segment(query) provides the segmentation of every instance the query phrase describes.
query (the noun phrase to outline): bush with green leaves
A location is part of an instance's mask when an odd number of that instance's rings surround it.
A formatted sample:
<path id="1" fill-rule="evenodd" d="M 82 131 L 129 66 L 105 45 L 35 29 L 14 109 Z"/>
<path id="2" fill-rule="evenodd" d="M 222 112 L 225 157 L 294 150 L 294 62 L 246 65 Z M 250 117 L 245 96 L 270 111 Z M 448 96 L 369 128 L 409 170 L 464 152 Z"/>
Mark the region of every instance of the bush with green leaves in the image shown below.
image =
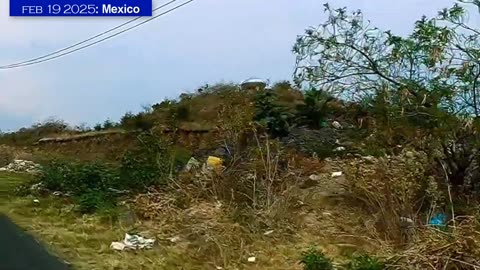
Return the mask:
<path id="1" fill-rule="evenodd" d="M 385 268 L 385 264 L 377 259 L 379 258 L 372 257 L 368 255 L 362 255 L 360 256 L 354 257 L 349 263 L 346 268 L 348 269 L 346 270 L 382 270 Z"/>
<path id="2" fill-rule="evenodd" d="M 104 121 L 103 125 L 103 129 L 109 129 L 114 128 L 118 126 L 118 124 L 113 121 L 109 119 L 108 119 Z"/>
<path id="3" fill-rule="evenodd" d="M 108 191 L 99 189 L 92 189 L 76 197 L 78 204 L 78 212 L 85 214 L 89 214 L 103 210 L 112 209 L 116 207 L 116 202 L 115 195 Z"/>
<path id="4" fill-rule="evenodd" d="M 304 92 L 304 104 L 302 104 L 297 106 L 297 119 L 298 123 L 314 128 L 319 128 L 324 126 L 326 122 L 326 118 L 329 111 L 328 104 L 329 100 L 330 101 L 334 99 L 323 91 L 313 88 Z"/>
<path id="5" fill-rule="evenodd" d="M 172 167 L 171 153 L 169 145 L 158 137 L 150 133 L 145 133 L 138 136 L 139 144 L 137 148 L 126 152 L 123 158 L 120 172 L 122 185 L 131 189 L 144 189 L 152 185 L 159 184 L 165 184 L 170 174 L 170 171 Z"/>
<path id="6" fill-rule="evenodd" d="M 149 119 L 148 114 L 144 112 L 141 112 L 137 114 L 134 114 L 130 112 L 128 112 L 121 118 L 120 122 L 120 126 L 125 129 L 128 130 L 136 130 L 147 131 L 153 128 L 155 124 L 153 119 Z"/>
<path id="7" fill-rule="evenodd" d="M 43 183 L 43 187 L 52 191 L 58 191 L 71 194 L 78 205 L 78 210 L 82 213 L 92 213 L 100 209 L 110 208 L 115 206 L 115 195 L 109 190 L 109 188 L 122 188 L 117 168 L 112 167 L 98 162 L 93 162 L 85 164 L 54 160 L 44 166 L 42 173 L 37 181 Z"/>
<path id="8" fill-rule="evenodd" d="M 93 129 L 96 131 L 101 131 L 103 128 L 101 123 L 98 123 L 94 125 Z"/>
<path id="9" fill-rule="evenodd" d="M 267 91 L 260 91 L 257 95 L 255 99 L 255 113 L 254 120 L 262 126 L 263 126 L 268 130 L 270 134 L 276 137 L 282 137 L 288 135 L 293 115 L 289 113 L 287 109 L 280 105 L 276 103 L 276 94 L 272 91 L 265 90 Z"/>
<path id="10" fill-rule="evenodd" d="M 331 260 L 325 256 L 322 252 L 317 250 L 318 249 L 311 248 L 302 254 L 303 258 L 300 262 L 303 266 L 303 270 L 334 270 L 333 265 Z"/>
<path id="11" fill-rule="evenodd" d="M 42 175 L 40 177 L 39 181 L 43 183 L 44 187 L 53 191 L 59 191 L 71 193 L 75 195 L 79 195 L 95 189 L 101 190 L 105 190 L 110 187 L 119 187 L 119 177 L 116 169 L 99 162 L 93 162 L 84 164 L 80 163 L 79 164 L 63 161 L 54 160 L 44 166 Z"/>

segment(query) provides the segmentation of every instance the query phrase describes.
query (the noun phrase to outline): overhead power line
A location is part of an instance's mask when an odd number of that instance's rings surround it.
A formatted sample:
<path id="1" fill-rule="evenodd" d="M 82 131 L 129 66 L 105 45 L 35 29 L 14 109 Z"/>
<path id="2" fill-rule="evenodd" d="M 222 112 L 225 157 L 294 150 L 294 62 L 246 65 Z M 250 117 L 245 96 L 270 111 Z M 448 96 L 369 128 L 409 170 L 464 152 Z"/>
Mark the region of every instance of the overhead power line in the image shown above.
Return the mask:
<path id="1" fill-rule="evenodd" d="M 0 68 L 3 68 L 15 66 L 22 65 L 27 63 L 36 61 L 62 52 L 83 44 L 109 33 L 114 31 L 134 22 L 139 19 L 143 17 L 139 16 L 126 22 L 119 25 L 110 29 L 93 36 L 89 38 L 64 48 L 38 57 L 20 62 L 15 63 L 3 66 L 0 66 Z M 171 4 L 179 0 L 173 0 L 171 1 L 166 3 L 152 10 L 152 12 L 154 12 Z"/>
<path id="2" fill-rule="evenodd" d="M 10 69 L 33 65 L 52 60 L 78 51 L 92 46 L 107 40 L 145 24 L 158 18 L 174 11 L 194 1 L 195 0 L 189 0 L 170 9 L 166 11 L 162 12 L 143 21 L 139 23 L 122 30 L 114 34 L 112 34 L 94 42 L 84 45 L 73 50 L 66 51 L 80 45 L 111 32 L 112 32 L 141 18 L 142 17 L 137 17 L 122 24 L 113 28 L 96 35 L 87 39 L 64 48 L 45 55 L 28 60 L 17 63 L 1 66 L 0 65 L 0 69 Z M 152 10 L 156 11 L 179 0 L 173 0 Z"/>

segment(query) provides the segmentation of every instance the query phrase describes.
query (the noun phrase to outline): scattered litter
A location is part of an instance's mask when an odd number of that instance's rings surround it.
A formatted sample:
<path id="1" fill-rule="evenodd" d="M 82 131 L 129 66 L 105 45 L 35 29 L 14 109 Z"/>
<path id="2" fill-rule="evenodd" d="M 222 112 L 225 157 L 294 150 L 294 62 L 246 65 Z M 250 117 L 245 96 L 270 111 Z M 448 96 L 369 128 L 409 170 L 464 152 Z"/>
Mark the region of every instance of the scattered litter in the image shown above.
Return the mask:
<path id="1" fill-rule="evenodd" d="M 173 236 L 175 237 L 168 238 L 169 241 L 173 243 L 177 243 L 181 238 L 178 236 Z"/>
<path id="2" fill-rule="evenodd" d="M 446 219 L 447 219 L 446 215 L 442 213 L 439 213 L 432 217 L 432 218 L 429 223 L 429 225 L 435 226 L 442 227 L 446 225 Z"/>
<path id="3" fill-rule="evenodd" d="M 342 176 L 343 173 L 340 171 L 338 172 L 333 172 L 331 176 L 334 177 L 338 177 Z"/>
<path id="4" fill-rule="evenodd" d="M 321 214 L 325 217 L 331 217 L 332 215 L 332 213 L 328 212 L 324 212 Z"/>
<path id="5" fill-rule="evenodd" d="M 0 171 L 11 172 L 16 173 L 20 173 L 37 174 L 41 172 L 41 165 L 37 164 L 32 161 L 24 160 L 14 160 L 13 162 L 4 167 L 0 168 Z"/>
<path id="6" fill-rule="evenodd" d="M 404 217 L 400 217 L 400 222 L 401 220 L 402 225 L 404 225 L 404 227 L 410 227 L 414 226 L 414 221 L 410 218 Z"/>
<path id="7" fill-rule="evenodd" d="M 38 204 L 39 203 L 41 202 L 37 199 L 34 199 L 33 202 Z"/>
<path id="8" fill-rule="evenodd" d="M 126 246 L 124 243 L 120 242 L 112 242 L 110 248 L 111 246 L 111 249 L 122 251 L 123 250 L 127 247 Z"/>
<path id="9" fill-rule="evenodd" d="M 155 240 L 142 237 L 138 235 L 131 235 L 127 233 L 126 232 L 123 242 L 112 242 L 110 247 L 115 250 L 121 250 L 119 251 L 126 250 L 149 249 L 153 247 Z"/>
<path id="10" fill-rule="evenodd" d="M 373 163 L 375 161 L 375 157 L 371 156 L 362 156 L 361 158 L 365 161 L 370 162 L 368 163 Z"/>
<path id="11" fill-rule="evenodd" d="M 275 231 L 274 230 L 270 230 L 268 231 L 267 231 L 263 234 L 266 236 L 271 234 Z"/>
<path id="12" fill-rule="evenodd" d="M 125 194 L 129 193 L 129 190 L 120 190 L 112 188 L 108 188 L 108 190 L 114 193 L 121 195 L 121 194 Z"/>
<path id="13" fill-rule="evenodd" d="M 232 155 L 231 151 L 229 149 L 227 145 L 220 147 L 216 149 L 213 153 L 215 155 L 224 158 L 230 158 Z"/>
<path id="14" fill-rule="evenodd" d="M 186 172 L 193 170 L 191 169 L 196 169 L 200 168 L 201 164 L 198 160 L 193 157 L 191 157 L 189 161 L 187 163 L 185 167 L 185 171 L 188 171 Z"/>
<path id="15" fill-rule="evenodd" d="M 309 176 L 309 179 L 313 181 L 318 181 L 322 178 L 321 177 L 320 175 L 313 174 Z"/>
<path id="16" fill-rule="evenodd" d="M 63 193 L 60 191 L 56 191 L 51 194 L 58 197 L 63 196 Z"/>
<path id="17" fill-rule="evenodd" d="M 220 168 L 222 166 L 223 162 L 223 160 L 221 158 L 213 156 L 209 156 L 207 160 L 207 165 L 210 167 L 216 168 Z"/>
<path id="18" fill-rule="evenodd" d="M 415 156 L 414 152 L 410 151 L 408 151 L 405 153 L 406 157 L 410 158 L 414 158 Z"/>
<path id="19" fill-rule="evenodd" d="M 256 261 L 256 257 L 249 257 L 248 260 L 248 262 L 253 263 L 257 262 Z"/>
<path id="20" fill-rule="evenodd" d="M 217 266 L 216 269 L 219 270 L 223 270 L 223 267 Z"/>
<path id="21" fill-rule="evenodd" d="M 333 121 L 332 124 L 332 126 L 336 129 L 341 129 L 344 127 L 337 121 Z"/>
<path id="22" fill-rule="evenodd" d="M 340 146 L 336 148 L 332 151 L 337 152 L 341 152 L 346 150 L 346 148 L 342 146 Z"/>
<path id="23" fill-rule="evenodd" d="M 31 191 L 38 191 L 42 189 L 43 187 L 43 183 L 41 182 L 39 183 L 33 184 L 30 188 Z"/>

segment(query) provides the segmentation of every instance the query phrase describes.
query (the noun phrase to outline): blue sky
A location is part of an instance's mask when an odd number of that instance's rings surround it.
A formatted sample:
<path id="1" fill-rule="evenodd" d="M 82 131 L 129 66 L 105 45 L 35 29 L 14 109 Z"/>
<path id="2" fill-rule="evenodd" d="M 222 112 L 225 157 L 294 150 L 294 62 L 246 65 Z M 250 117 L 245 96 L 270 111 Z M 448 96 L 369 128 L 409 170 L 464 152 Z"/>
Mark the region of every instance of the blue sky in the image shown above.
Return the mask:
<path id="1" fill-rule="evenodd" d="M 127 111 L 139 111 L 142 105 L 156 103 L 167 97 L 175 97 L 186 91 L 192 91 L 206 83 L 213 84 L 217 82 L 238 82 L 248 77 L 268 78 L 272 81 L 291 80 L 295 61 L 291 50 L 297 35 L 309 26 L 316 25 L 324 21 L 323 5 L 326 1 L 310 0 L 197 0 L 192 3 L 159 19 L 98 45 L 53 61 L 29 67 L 9 70 L 0 70 L 0 131 L 14 130 L 51 117 L 63 119 L 73 124 L 86 123 L 91 125 L 109 118 L 116 120 Z M 64 47 L 124 22 L 129 18 L 9 18 L 8 13 L 8 0 L 0 2 L 0 65 L 8 64 L 40 55 Z M 390 29 L 399 34 L 408 34 L 414 22 L 423 15 L 432 16 L 441 8 L 452 6 L 453 0 L 407 0 L 399 1 L 361 0 L 330 0 L 332 6 L 346 6 L 350 9 L 361 9 L 373 24 L 383 29 Z M 167 0 L 154 0 L 154 6 L 167 2 Z"/>

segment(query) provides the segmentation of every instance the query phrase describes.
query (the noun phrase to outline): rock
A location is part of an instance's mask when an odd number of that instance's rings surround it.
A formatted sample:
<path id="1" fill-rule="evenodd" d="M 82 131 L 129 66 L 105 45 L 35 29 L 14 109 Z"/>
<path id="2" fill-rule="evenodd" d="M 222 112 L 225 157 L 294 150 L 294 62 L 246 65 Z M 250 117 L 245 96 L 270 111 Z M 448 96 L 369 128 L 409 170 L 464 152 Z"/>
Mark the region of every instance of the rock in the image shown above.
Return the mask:
<path id="1" fill-rule="evenodd" d="M 37 204 L 41 202 L 37 199 L 34 199 L 33 202 Z"/>
<path id="2" fill-rule="evenodd" d="M 320 181 L 321 179 L 320 175 L 313 174 L 309 176 L 309 179 L 313 181 Z"/>

